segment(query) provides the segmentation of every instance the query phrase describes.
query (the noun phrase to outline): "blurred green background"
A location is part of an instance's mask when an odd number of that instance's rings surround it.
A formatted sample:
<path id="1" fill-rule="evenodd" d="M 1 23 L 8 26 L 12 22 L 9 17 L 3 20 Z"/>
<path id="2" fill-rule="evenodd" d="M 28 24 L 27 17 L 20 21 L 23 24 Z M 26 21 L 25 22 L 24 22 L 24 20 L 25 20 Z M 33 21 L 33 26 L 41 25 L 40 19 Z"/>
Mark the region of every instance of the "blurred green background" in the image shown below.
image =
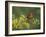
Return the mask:
<path id="1" fill-rule="evenodd" d="M 19 7 L 13 6 L 12 9 L 12 30 L 27 30 L 36 29 L 40 29 L 40 8 L 38 7 Z"/>

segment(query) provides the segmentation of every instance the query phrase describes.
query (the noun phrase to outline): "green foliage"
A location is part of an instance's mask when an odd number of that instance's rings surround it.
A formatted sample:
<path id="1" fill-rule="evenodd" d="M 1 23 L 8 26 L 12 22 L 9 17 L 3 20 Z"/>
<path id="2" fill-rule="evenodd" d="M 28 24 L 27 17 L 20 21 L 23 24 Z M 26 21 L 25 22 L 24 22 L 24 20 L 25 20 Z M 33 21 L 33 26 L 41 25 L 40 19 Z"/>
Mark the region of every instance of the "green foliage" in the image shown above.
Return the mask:
<path id="1" fill-rule="evenodd" d="M 40 24 L 39 20 L 36 18 L 35 20 L 33 17 L 32 22 L 32 24 L 27 21 L 28 19 L 23 15 L 21 15 L 18 20 L 18 18 L 12 20 L 12 24 L 13 30 L 21 30 L 25 29 L 29 29 L 33 28 L 31 29 L 39 28 L 39 24 Z M 36 28 L 36 26 L 37 26 L 37 27 Z"/>
<path id="2" fill-rule="evenodd" d="M 13 27 L 13 31 L 15 29 L 21 29 L 19 30 L 24 29 L 29 29 L 30 24 L 27 22 L 27 17 L 26 19 L 24 15 L 21 15 L 18 20 L 17 18 L 15 19 L 13 19 L 12 23 Z"/>

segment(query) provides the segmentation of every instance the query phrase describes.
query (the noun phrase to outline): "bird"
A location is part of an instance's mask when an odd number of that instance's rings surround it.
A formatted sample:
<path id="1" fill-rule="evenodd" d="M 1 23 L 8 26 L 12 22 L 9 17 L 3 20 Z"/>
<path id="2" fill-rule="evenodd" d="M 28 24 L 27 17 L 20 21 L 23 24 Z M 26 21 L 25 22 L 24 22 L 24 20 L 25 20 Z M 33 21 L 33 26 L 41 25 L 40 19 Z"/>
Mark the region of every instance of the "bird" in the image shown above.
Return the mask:
<path id="1" fill-rule="evenodd" d="M 31 13 L 28 13 L 27 16 L 28 19 L 32 19 L 34 15 L 33 15 L 32 11 Z"/>

